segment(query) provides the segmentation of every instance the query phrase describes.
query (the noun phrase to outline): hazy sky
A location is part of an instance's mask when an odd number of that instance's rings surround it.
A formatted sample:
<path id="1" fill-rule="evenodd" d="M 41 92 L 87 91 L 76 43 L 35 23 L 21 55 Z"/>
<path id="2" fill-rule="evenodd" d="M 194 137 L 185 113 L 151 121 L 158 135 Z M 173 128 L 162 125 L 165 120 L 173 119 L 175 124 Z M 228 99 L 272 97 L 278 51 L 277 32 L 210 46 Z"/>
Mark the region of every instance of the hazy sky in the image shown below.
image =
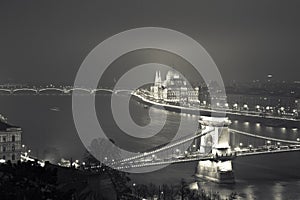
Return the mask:
<path id="1" fill-rule="evenodd" d="M 269 72 L 273 74 L 274 79 L 287 79 L 300 80 L 299 74 L 300 16 L 300 1 L 279 1 L 275 0 L 263 1 L 258 0 L 246 1 L 177 1 L 173 0 L 167 1 L 142 0 L 98 1 L 77 1 L 73 0 L 63 1 L 25 0 L 27 1 L 1 0 L 0 5 L 0 81 L 31 82 L 41 83 L 56 82 L 73 83 L 77 71 L 81 63 L 88 53 L 99 43 L 109 37 L 122 31 L 133 28 L 151 26 L 170 28 L 184 33 L 195 39 L 205 47 L 216 63 L 225 81 L 234 80 L 241 80 L 264 79 Z"/>

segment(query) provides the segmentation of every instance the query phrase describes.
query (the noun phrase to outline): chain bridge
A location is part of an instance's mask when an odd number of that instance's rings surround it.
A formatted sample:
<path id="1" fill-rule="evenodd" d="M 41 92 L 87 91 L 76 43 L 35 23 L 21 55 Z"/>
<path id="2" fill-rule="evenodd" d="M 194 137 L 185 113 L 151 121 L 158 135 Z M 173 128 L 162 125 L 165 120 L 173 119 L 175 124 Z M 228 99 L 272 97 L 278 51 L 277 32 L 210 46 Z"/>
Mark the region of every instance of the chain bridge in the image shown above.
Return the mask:
<path id="1" fill-rule="evenodd" d="M 108 163 L 110 165 L 115 167 L 116 169 L 129 171 L 135 168 L 145 168 L 154 166 L 188 162 L 198 162 L 201 169 L 208 166 L 218 173 L 221 167 L 223 172 L 217 175 L 218 179 L 222 179 L 220 175 L 226 172 L 228 177 L 232 170 L 231 161 L 237 157 L 248 156 L 256 156 L 268 154 L 274 154 L 300 151 L 300 142 L 298 138 L 296 141 L 264 136 L 228 128 L 230 121 L 226 118 L 203 117 L 200 121 L 202 129 L 197 132 L 184 137 L 162 147 L 134 156 Z M 241 143 L 235 148 L 230 145 L 230 138 L 234 135 L 238 135 L 258 140 L 257 145 L 251 144 L 246 145 Z"/>

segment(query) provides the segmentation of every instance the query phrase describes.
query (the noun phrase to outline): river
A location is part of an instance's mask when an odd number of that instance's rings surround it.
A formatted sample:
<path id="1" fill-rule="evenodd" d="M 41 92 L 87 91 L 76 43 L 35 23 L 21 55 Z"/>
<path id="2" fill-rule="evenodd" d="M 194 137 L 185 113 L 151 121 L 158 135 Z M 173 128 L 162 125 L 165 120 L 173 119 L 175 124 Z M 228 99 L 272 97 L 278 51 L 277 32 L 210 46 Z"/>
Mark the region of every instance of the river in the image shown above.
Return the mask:
<path id="1" fill-rule="evenodd" d="M 77 159 L 82 160 L 85 150 L 77 134 L 72 117 L 72 101 L 71 96 L 49 95 L 33 96 L 35 95 L 4 95 L 0 97 L 0 113 L 7 117 L 10 123 L 22 127 L 23 131 L 22 139 L 24 144 L 31 150 L 33 155 L 43 159 L 53 160 L 56 157 L 63 157 L 67 159 Z M 142 139 L 131 138 L 121 133 L 109 116 L 110 98 L 110 94 L 104 94 L 96 96 L 96 107 L 98 114 L 98 118 L 109 117 L 102 124 L 105 130 L 109 132 L 110 137 L 121 147 L 130 150 L 133 146 L 135 151 L 142 151 L 167 142 L 173 135 L 181 118 L 186 118 L 186 120 L 197 120 L 198 117 L 160 110 L 155 111 L 152 119 L 155 126 L 155 121 L 158 123 L 162 114 L 167 114 L 167 119 L 164 127 L 159 135 L 155 137 L 151 137 L 151 141 Z M 236 184 L 230 185 L 220 185 L 209 182 L 198 180 L 198 186 L 208 190 L 218 191 L 225 196 L 233 192 L 237 192 L 240 199 L 300 199 L 300 180 L 294 179 L 287 180 L 283 176 L 282 179 L 266 180 L 255 179 L 251 180 L 238 180 Z M 177 165 L 171 166 L 156 172 L 144 174 L 132 175 L 132 179 L 138 183 L 148 183 L 153 182 L 157 184 L 180 182 L 181 177 L 192 183 L 196 180 L 192 177 L 193 171 L 187 171 L 185 165 Z M 295 140 L 300 137 L 300 133 L 299 129 L 295 129 L 282 127 L 270 127 L 254 122 L 239 120 L 232 120 L 231 128 L 266 136 L 290 140 Z M 130 105 L 131 114 L 135 122 L 140 125 L 146 125 L 150 120 L 148 112 L 141 103 L 131 100 Z M 263 144 L 263 141 L 243 136 L 235 136 L 230 143 L 234 146 L 242 142 L 246 145 L 258 145 Z M 121 102 L 124 98 L 121 94 L 118 98 Z M 274 165 L 279 161 L 274 160 Z"/>

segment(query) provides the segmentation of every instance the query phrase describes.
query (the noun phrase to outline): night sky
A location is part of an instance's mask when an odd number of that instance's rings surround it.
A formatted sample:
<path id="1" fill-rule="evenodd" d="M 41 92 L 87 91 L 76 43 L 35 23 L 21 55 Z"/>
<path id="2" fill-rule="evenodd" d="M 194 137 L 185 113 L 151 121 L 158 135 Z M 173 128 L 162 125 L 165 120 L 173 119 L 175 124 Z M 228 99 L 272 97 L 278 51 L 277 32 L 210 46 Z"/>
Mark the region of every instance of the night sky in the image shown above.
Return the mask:
<path id="1" fill-rule="evenodd" d="M 300 80 L 298 73 L 299 69 L 300 2 L 295 0 L 283 1 L 274 0 L 264 1 L 257 0 L 253 1 L 177 1 L 173 0 L 167 1 L 148 1 L 142 0 L 120 1 L 78 1 L 74 0 L 64 1 L 25 0 L 27 1 L 4 0 L 0 2 L 0 77 L 1 83 L 8 82 L 45 84 L 50 83 L 59 83 L 72 84 L 79 66 L 88 53 L 98 44 L 110 36 L 132 28 L 152 26 L 170 28 L 186 34 L 198 41 L 209 53 L 217 64 L 225 82 L 232 80 L 266 79 L 267 74 L 272 73 L 274 78 L 280 80 Z"/>

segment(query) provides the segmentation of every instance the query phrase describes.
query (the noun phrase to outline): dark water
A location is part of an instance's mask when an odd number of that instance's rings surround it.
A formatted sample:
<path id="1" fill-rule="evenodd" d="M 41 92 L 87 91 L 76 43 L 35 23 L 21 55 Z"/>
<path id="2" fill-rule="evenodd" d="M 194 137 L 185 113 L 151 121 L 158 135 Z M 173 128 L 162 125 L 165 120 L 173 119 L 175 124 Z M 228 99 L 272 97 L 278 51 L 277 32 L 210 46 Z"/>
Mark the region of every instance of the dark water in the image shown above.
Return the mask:
<path id="1" fill-rule="evenodd" d="M 58 156 L 73 160 L 77 159 L 81 160 L 85 150 L 77 134 L 72 117 L 71 96 L 38 96 L 26 95 L 24 96 L 0 96 L 0 112 L 8 118 L 9 122 L 22 127 L 23 131 L 23 143 L 32 150 L 32 154 L 43 159 L 53 159 Z M 225 196 L 233 191 L 237 192 L 240 198 L 247 199 L 300 199 L 300 180 L 295 179 L 287 180 L 283 176 L 281 180 L 239 180 L 235 185 L 220 185 L 208 182 L 200 181 L 197 185 L 209 190 L 217 190 Z M 119 146 L 130 149 L 133 145 L 137 151 L 142 151 L 164 143 L 173 137 L 173 133 L 177 128 L 178 123 L 181 117 L 193 121 L 198 119 L 197 117 L 158 110 L 156 110 L 153 119 L 159 121 L 162 113 L 167 114 L 167 120 L 164 128 L 159 136 L 151 138 L 151 142 L 125 136 L 120 134 L 114 123 L 109 120 L 105 121 L 104 125 L 109 133 Z M 157 172 L 140 175 L 133 175 L 132 178 L 138 183 L 146 183 L 153 182 L 158 184 L 178 182 L 182 178 L 194 183 L 194 179 L 191 175 L 195 172 L 186 170 L 189 166 L 181 165 L 166 168 Z M 291 140 L 295 140 L 300 137 L 300 133 L 298 129 L 290 129 L 279 127 L 269 127 L 251 122 L 239 121 L 233 121 L 231 127 L 236 129 L 267 136 Z M 131 114 L 137 124 L 142 125 L 149 123 L 149 118 L 148 109 L 145 109 L 142 104 L 131 100 L 130 104 Z M 108 115 L 107 110 L 110 106 L 109 95 L 101 95 L 96 98 L 97 103 L 96 107 L 99 115 L 104 116 Z M 265 141 L 242 136 L 234 136 L 231 142 L 233 146 L 237 146 L 241 142 L 246 145 L 263 145 Z M 273 164 L 275 165 L 281 161 L 275 159 Z M 47 151 L 56 152 L 53 154 L 46 153 Z M 298 159 L 298 154 L 291 159 Z M 120 96 L 120 102 L 125 97 Z M 300 172 L 300 167 L 295 172 Z M 287 153 L 284 157 L 290 157 Z"/>

